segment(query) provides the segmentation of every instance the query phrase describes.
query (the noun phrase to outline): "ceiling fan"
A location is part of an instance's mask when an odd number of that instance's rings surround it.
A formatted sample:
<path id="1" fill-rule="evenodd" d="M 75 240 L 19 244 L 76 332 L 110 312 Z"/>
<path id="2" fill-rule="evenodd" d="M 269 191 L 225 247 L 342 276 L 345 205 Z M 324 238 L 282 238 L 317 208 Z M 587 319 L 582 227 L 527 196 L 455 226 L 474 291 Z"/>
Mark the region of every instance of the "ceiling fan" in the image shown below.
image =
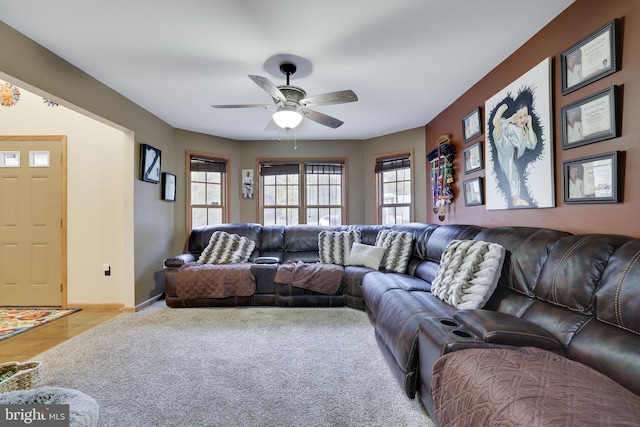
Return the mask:
<path id="1" fill-rule="evenodd" d="M 296 66 L 291 63 L 284 63 L 279 66 L 281 72 L 286 75 L 286 85 L 277 86 L 268 79 L 264 77 L 253 75 L 247 76 L 252 80 L 273 98 L 274 105 L 268 104 L 213 105 L 212 108 L 260 108 L 275 111 L 270 122 L 266 126 L 265 131 L 277 129 L 276 125 L 286 130 L 292 129 L 299 125 L 303 116 L 318 123 L 335 129 L 342 125 L 342 121 L 306 107 L 311 107 L 354 102 L 358 100 L 356 94 L 350 90 L 346 90 L 307 97 L 306 93 L 302 88 L 290 85 L 290 76 L 296 72 Z"/>

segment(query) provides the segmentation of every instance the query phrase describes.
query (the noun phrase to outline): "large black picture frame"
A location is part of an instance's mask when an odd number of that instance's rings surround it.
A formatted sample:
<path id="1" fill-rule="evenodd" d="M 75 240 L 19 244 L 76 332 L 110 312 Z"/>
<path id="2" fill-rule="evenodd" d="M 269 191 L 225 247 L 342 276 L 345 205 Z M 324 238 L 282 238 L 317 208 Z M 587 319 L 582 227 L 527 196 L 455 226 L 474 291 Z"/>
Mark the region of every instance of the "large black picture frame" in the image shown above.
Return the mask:
<path id="1" fill-rule="evenodd" d="M 614 138 L 619 136 L 620 122 L 619 93 L 618 86 L 612 86 L 561 108 L 562 138 L 562 149 L 568 149 Z"/>
<path id="2" fill-rule="evenodd" d="M 562 95 L 565 95 L 616 72 L 620 69 L 620 41 L 619 20 L 616 18 L 567 49 L 560 54 Z"/>
<path id="3" fill-rule="evenodd" d="M 622 185 L 624 152 L 620 151 L 611 152 L 563 161 L 563 199 L 565 204 L 587 204 L 618 203 L 622 202 Z"/>

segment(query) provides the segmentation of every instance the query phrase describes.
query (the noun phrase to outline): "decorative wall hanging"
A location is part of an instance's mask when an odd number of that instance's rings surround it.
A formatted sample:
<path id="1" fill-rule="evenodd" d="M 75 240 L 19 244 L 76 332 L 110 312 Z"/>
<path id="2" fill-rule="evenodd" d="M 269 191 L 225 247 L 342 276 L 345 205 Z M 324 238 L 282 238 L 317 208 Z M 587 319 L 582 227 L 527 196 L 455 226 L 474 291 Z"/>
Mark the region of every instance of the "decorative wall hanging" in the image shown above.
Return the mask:
<path id="1" fill-rule="evenodd" d="M 454 182 L 453 169 L 453 162 L 455 155 L 455 147 L 451 144 L 450 135 L 442 135 L 437 142 L 438 146 L 427 155 L 427 159 L 431 164 L 431 178 L 433 202 L 433 211 L 437 214 L 440 221 L 444 221 L 446 215 L 449 211 L 449 206 L 452 202 L 454 196 L 452 186 Z"/>
<path id="2" fill-rule="evenodd" d="M 610 152 L 566 161 L 563 161 L 563 195 L 564 203 L 569 204 L 602 203 L 618 203 L 622 201 L 622 188 L 623 152 L 619 151 Z"/>
<path id="3" fill-rule="evenodd" d="M 15 86 L 10 83 L 4 82 L 0 87 L 0 104 L 3 106 L 10 107 L 16 104 L 20 99 L 20 90 Z"/>
<path id="4" fill-rule="evenodd" d="M 253 169 L 242 169 L 242 198 L 249 199 L 253 198 L 254 190 L 254 174 Z"/>
<path id="5" fill-rule="evenodd" d="M 553 207 L 555 203 L 552 129 L 551 76 L 551 59 L 547 58 L 485 102 L 485 126 L 486 142 L 485 146 L 486 178 L 486 209 L 505 209 Z"/>
<path id="6" fill-rule="evenodd" d="M 176 175 L 166 172 L 162 172 L 162 200 L 166 201 L 175 202 L 176 198 Z"/>
<path id="7" fill-rule="evenodd" d="M 161 160 L 161 150 L 155 148 L 146 144 L 140 144 L 140 180 L 157 184 L 160 182 Z"/>
<path id="8" fill-rule="evenodd" d="M 620 67 L 618 19 L 614 19 L 602 27 L 560 54 L 562 90 L 562 94 L 564 95 L 618 71 Z"/>
<path id="9" fill-rule="evenodd" d="M 568 149 L 613 138 L 619 136 L 619 124 L 620 118 L 618 104 L 617 86 L 613 86 L 561 108 L 562 132 L 562 149 Z"/>

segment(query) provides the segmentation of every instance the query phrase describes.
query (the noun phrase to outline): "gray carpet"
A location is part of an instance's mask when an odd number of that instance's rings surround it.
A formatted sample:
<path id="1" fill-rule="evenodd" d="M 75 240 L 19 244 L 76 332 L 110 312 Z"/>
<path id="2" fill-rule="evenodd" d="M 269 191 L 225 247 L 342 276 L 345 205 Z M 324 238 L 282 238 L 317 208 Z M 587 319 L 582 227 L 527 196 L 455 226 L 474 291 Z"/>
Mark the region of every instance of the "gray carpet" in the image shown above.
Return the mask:
<path id="1" fill-rule="evenodd" d="M 364 312 L 348 308 L 283 308 L 275 307 L 172 309 L 160 301 L 136 313 L 124 314 L 35 357 L 42 362 L 44 380 L 47 385 L 77 389 L 95 398 L 100 406 L 99 426 L 168 426 L 193 427 L 216 426 L 386 426 L 433 426 L 419 403 L 406 397 L 385 363 L 375 342 L 373 328 Z"/>

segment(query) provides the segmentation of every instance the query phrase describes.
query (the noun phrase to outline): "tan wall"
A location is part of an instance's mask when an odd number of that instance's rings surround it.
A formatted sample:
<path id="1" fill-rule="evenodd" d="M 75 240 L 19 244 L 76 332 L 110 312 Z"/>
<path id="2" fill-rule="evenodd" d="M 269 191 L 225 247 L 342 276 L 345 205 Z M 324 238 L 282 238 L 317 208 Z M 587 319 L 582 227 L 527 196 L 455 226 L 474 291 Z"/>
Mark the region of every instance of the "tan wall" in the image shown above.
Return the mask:
<path id="1" fill-rule="evenodd" d="M 134 259 L 134 270 L 126 274 L 133 276 L 135 296 L 126 296 L 121 303 L 130 308 L 163 291 L 162 260 L 173 253 L 173 204 L 161 201 L 159 186 L 138 180 L 138 143 L 146 143 L 163 150 L 162 171 L 173 172 L 175 167 L 172 152 L 174 139 L 173 130 L 170 126 L 109 88 L 6 25 L 0 21 L 0 58 L 12 58 L 1 63 L 3 75 L 12 77 L 43 93 L 50 94 L 54 100 L 64 100 L 66 106 L 103 122 L 113 124 L 123 131 L 128 131 L 135 136 L 135 141 L 130 141 L 120 159 L 125 165 L 121 177 L 123 183 L 134 183 L 127 196 L 134 207 L 124 210 L 124 229 L 113 232 L 134 236 L 122 249 L 122 258 Z M 87 245 L 83 250 L 94 250 L 90 247 L 92 229 L 84 230 L 87 237 Z"/>
<path id="2" fill-rule="evenodd" d="M 451 134 L 457 150 L 455 163 L 456 167 L 455 202 L 444 223 L 466 223 L 486 226 L 515 225 L 550 227 L 575 233 L 596 232 L 616 233 L 640 237 L 640 222 L 632 220 L 640 211 L 640 192 L 636 184 L 640 181 L 640 81 L 640 3 L 636 0 L 577 0 L 574 4 L 439 115 L 426 126 L 427 152 L 434 148 L 437 138 L 443 134 Z M 482 106 L 484 115 L 484 102 L 545 58 L 553 57 L 555 168 L 555 208 L 514 210 L 486 210 L 484 206 L 465 207 L 461 189 L 463 180 L 478 176 L 486 176 L 486 169 L 466 176 L 462 170 L 462 151 L 461 118 L 478 106 Z M 622 67 L 620 71 L 565 96 L 561 94 L 559 54 L 614 18 L 622 18 Z M 564 205 L 562 201 L 562 161 L 617 150 L 626 151 L 626 166 L 624 170 L 623 203 L 596 205 Z M 609 140 L 567 150 L 562 150 L 560 122 L 560 108 L 613 85 L 622 85 L 622 130 L 619 138 Z M 427 199 L 427 222 L 439 223 L 438 217 L 431 212 L 432 202 Z"/>
<path id="3" fill-rule="evenodd" d="M 186 151 L 194 151 L 218 155 L 230 158 L 231 176 L 239 178 L 231 180 L 231 200 L 230 213 L 231 217 L 229 222 L 239 222 L 241 206 L 239 206 L 237 195 L 240 191 L 239 179 L 241 172 L 239 168 L 240 148 L 239 142 L 218 137 L 182 130 L 175 130 L 175 145 L 173 151 L 173 156 L 175 160 L 175 173 L 177 177 L 177 186 L 174 219 L 174 231 L 173 254 L 182 252 L 187 235 L 186 226 L 186 191 L 188 180 L 186 169 Z"/>
<path id="4" fill-rule="evenodd" d="M 280 143 L 274 140 L 260 141 L 242 141 L 241 146 L 241 155 L 239 169 L 234 178 L 239 181 L 241 169 L 254 169 L 257 178 L 257 159 L 293 159 L 316 158 L 346 158 L 348 163 L 348 170 L 349 178 L 347 191 L 348 203 L 348 221 L 352 223 L 362 222 L 364 218 L 364 201 L 360 178 L 362 174 L 362 141 L 300 141 L 296 143 L 292 140 L 283 139 Z M 241 221 L 252 222 L 257 221 L 257 197 L 252 200 L 244 200 L 240 198 L 240 188 L 235 195 L 241 207 Z"/>
<path id="5" fill-rule="evenodd" d="M 179 180 L 176 200 L 174 249 L 179 251 L 183 248 L 186 237 L 186 223 L 185 191 L 186 180 L 185 153 L 189 150 L 231 157 L 231 222 L 258 222 L 258 197 L 247 199 L 241 198 L 241 170 L 246 169 L 253 169 L 255 178 L 258 172 L 257 162 L 261 159 L 345 158 L 348 163 L 348 222 L 352 224 L 370 224 L 374 222 L 375 195 L 373 163 L 374 156 L 399 150 L 412 149 L 414 154 L 415 204 L 414 221 L 425 221 L 426 189 L 424 185 L 425 157 L 424 128 L 419 128 L 365 141 L 296 141 L 291 140 L 237 141 L 180 130 L 175 131 L 175 169 Z"/>
<path id="6" fill-rule="evenodd" d="M 349 164 L 348 206 L 350 223 L 369 223 L 373 221 L 373 186 L 372 155 L 395 149 L 414 148 L 416 156 L 416 177 L 418 194 L 420 186 L 419 177 L 424 175 L 424 132 L 422 128 L 368 141 L 299 141 L 295 151 L 293 141 L 237 141 L 175 129 L 37 44 L 0 22 L 0 56 L 14 58 L 2 64 L 3 74 L 33 89 L 34 93 L 46 95 L 71 109 L 124 132 L 126 142 L 119 156 L 125 166 L 118 172 L 117 181 L 123 184 L 122 228 L 113 234 L 114 227 L 101 228 L 111 240 L 124 239 L 118 258 L 129 262 L 130 268 L 124 267 L 123 294 L 107 291 L 107 297 L 97 293 L 94 299 L 80 302 L 115 302 L 130 307 L 141 303 L 161 292 L 164 286 L 162 260 L 182 250 L 186 236 L 185 221 L 185 150 L 194 150 L 231 157 L 231 222 L 257 222 L 257 200 L 243 200 L 240 196 L 240 175 L 242 169 L 255 168 L 257 158 L 347 157 Z M 176 204 L 160 200 L 160 186 L 139 181 L 139 143 L 146 143 L 162 150 L 162 171 L 174 173 L 179 178 Z M 417 199 L 415 220 L 424 220 L 423 205 L 419 195 Z M 93 273 L 77 275 L 78 280 L 90 281 Z M 100 209 L 104 202 L 102 198 L 92 209 Z M 83 184 L 75 177 L 70 186 Z M 69 199 L 70 205 L 86 202 Z M 83 247 L 75 254 L 81 256 L 87 249 Z M 88 231 L 89 226 L 82 228 L 78 235 Z M 69 162 L 83 161 L 77 156 Z M 105 262 L 110 260 L 100 260 L 99 268 Z M 87 271 L 93 271 L 89 264 Z M 77 298 L 86 299 L 82 294 Z"/>
<path id="7" fill-rule="evenodd" d="M 67 302 L 69 306 L 82 306 L 88 304 L 134 304 L 133 258 L 124 256 L 127 247 L 133 248 L 133 237 L 131 220 L 133 211 L 133 181 L 122 178 L 131 174 L 133 167 L 132 162 L 122 162 L 132 143 L 128 134 L 73 111 L 63 106 L 50 107 L 42 102 L 42 97 L 27 90 L 24 86 L 11 81 L 21 89 L 20 101 L 13 107 L 0 109 L 0 131 L 4 135 L 66 135 L 67 139 Z M 104 276 L 102 266 L 105 262 L 111 265 L 111 276 Z"/>
<path id="8" fill-rule="evenodd" d="M 413 150 L 414 184 L 414 204 L 413 221 L 418 222 L 426 222 L 426 196 L 428 190 L 425 185 L 426 164 L 425 141 L 425 133 L 423 127 L 368 140 L 364 144 L 364 165 L 363 184 L 365 200 L 365 214 L 364 223 L 369 224 L 374 223 L 375 215 L 375 190 L 374 157 L 387 153 L 395 152 L 409 149 Z"/>
<path id="9" fill-rule="evenodd" d="M 456 163 L 460 164 L 462 150 L 460 118 L 549 55 L 554 58 L 555 139 L 558 140 L 560 107 L 616 83 L 623 86 L 622 134 L 620 138 L 563 151 L 557 142 L 555 148 L 556 208 L 509 211 L 486 211 L 483 207 L 465 208 L 459 195 L 462 180 L 486 173 L 482 171 L 466 176 L 458 172 L 455 191 L 458 197 L 450 215 L 445 219 L 446 223 L 471 223 L 489 226 L 502 225 L 549 226 L 574 232 L 592 231 L 621 233 L 640 236 L 640 223 L 631 220 L 640 210 L 640 193 L 633 184 L 639 180 L 640 146 L 640 80 L 637 76 L 640 72 L 640 3 L 635 0 L 577 0 L 572 6 L 427 125 L 425 129 L 420 128 L 365 141 L 299 141 L 297 150 L 292 154 L 292 142 L 253 141 L 241 142 L 177 130 L 37 44 L 0 22 L 0 56 L 12 59 L 2 62 L 3 76 L 10 76 L 30 86 L 67 102 L 69 107 L 117 128 L 126 134 L 121 157 L 124 166 L 115 179 L 122 185 L 125 202 L 119 239 L 123 242 L 120 260 L 133 259 L 133 271 L 122 273 L 132 278 L 134 285 L 133 297 L 125 289 L 122 303 L 127 306 L 141 303 L 162 291 L 162 260 L 182 249 L 185 237 L 184 178 L 184 150 L 191 149 L 231 156 L 233 180 L 231 190 L 231 221 L 256 221 L 256 201 L 241 200 L 239 183 L 240 169 L 255 168 L 255 159 L 267 157 L 347 157 L 349 161 L 349 223 L 372 223 L 374 206 L 373 155 L 410 148 L 414 148 L 416 192 L 414 220 L 439 223 L 431 209 L 425 154 L 435 147 L 435 141 L 441 134 L 451 134 L 459 150 Z M 615 17 L 623 17 L 622 71 L 566 96 L 561 96 L 557 63 L 559 53 Z M 584 205 L 564 206 L 561 202 L 561 164 L 564 160 L 612 150 L 626 150 L 624 203 L 613 205 Z M 162 170 L 178 175 L 177 203 L 162 202 L 160 198 L 160 186 L 138 180 L 138 143 L 146 143 L 163 150 Z"/>

